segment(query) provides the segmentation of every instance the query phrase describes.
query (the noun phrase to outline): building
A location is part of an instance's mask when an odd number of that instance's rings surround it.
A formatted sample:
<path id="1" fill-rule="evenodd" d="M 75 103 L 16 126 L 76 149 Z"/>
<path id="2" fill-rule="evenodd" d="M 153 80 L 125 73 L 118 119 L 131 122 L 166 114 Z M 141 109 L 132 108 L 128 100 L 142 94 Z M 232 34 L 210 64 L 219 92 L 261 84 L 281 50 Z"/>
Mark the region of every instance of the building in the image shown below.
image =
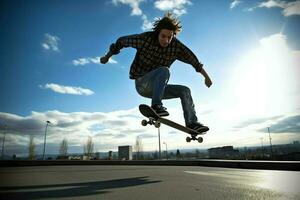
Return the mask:
<path id="1" fill-rule="evenodd" d="M 110 151 L 108 153 L 108 158 L 106 159 L 111 160 L 112 160 L 113 156 L 112 157 L 113 153 L 114 152 Z"/>
<path id="2" fill-rule="evenodd" d="M 209 158 L 220 159 L 238 159 L 240 155 L 238 150 L 233 149 L 233 146 L 224 146 L 222 147 L 212 148 L 208 149 L 209 157 Z"/>
<path id="3" fill-rule="evenodd" d="M 96 152 L 95 155 L 95 160 L 100 160 L 100 152 Z"/>
<path id="4" fill-rule="evenodd" d="M 132 146 L 119 146 L 118 149 L 118 154 L 119 160 L 132 160 Z"/>

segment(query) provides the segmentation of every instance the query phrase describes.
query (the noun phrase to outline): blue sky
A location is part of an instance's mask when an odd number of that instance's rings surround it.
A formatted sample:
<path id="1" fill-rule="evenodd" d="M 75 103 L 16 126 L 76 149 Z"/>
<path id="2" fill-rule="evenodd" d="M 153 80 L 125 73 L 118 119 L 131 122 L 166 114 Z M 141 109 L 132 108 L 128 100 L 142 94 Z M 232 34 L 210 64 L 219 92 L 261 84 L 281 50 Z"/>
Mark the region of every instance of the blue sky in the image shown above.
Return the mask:
<path id="1" fill-rule="evenodd" d="M 300 139 L 299 135 L 300 93 L 298 77 L 299 71 L 300 51 L 300 1 L 261 0 L 257 1 L 231 1 L 227 0 L 209 1 L 175 1 L 134 0 L 74 1 L 4 1 L 1 6 L 0 23 L 1 23 L 0 38 L 2 46 L 0 53 L 0 88 L 2 92 L 0 100 L 0 126 L 8 125 L 9 132 L 6 143 L 8 155 L 15 151 L 19 154 L 26 153 L 26 147 L 30 134 L 36 135 L 37 150 L 40 150 L 46 120 L 51 120 L 52 126 L 49 130 L 49 152 L 54 152 L 63 136 L 69 139 L 70 151 L 77 151 L 89 136 L 93 136 L 98 151 L 116 150 L 118 145 L 126 144 L 133 145 L 137 136 L 142 137 L 145 150 L 155 150 L 157 142 L 156 129 L 141 127 L 139 122 L 142 118 L 137 109 L 139 103 L 150 103 L 150 100 L 141 97 L 136 93 L 133 81 L 128 78 L 129 68 L 135 53 L 134 49 L 123 49 L 119 55 L 114 56 L 109 64 L 102 65 L 98 62 L 99 58 L 107 52 L 109 45 L 119 37 L 149 30 L 153 21 L 169 10 L 176 14 L 182 23 L 183 29 L 178 38 L 190 48 L 198 57 L 211 77 L 214 85 L 209 89 L 205 87 L 203 77 L 195 72 L 192 66 L 176 61 L 171 68 L 170 83 L 182 84 L 191 88 L 199 119 L 212 128 L 200 146 L 195 143 L 185 144 L 185 135 L 167 127 L 163 127 L 164 139 L 171 148 L 206 148 L 221 145 L 243 146 L 260 144 L 262 136 L 267 143 L 265 132 L 267 126 L 274 127 L 274 143 L 290 142 Z M 170 119 L 183 123 L 180 100 L 171 100 L 165 102 L 171 113 Z"/>

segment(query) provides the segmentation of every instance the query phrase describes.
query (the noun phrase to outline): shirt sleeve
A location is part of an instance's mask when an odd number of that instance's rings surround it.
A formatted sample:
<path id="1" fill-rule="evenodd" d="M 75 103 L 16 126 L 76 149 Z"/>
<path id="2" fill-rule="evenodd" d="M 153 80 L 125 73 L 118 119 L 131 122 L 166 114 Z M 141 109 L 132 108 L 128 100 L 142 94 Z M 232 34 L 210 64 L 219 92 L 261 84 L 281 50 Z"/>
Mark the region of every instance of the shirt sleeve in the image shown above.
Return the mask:
<path id="1" fill-rule="evenodd" d="M 202 64 L 191 50 L 178 40 L 179 50 L 179 51 L 177 55 L 177 59 L 185 63 L 190 64 L 194 67 L 197 72 L 200 72 L 202 70 L 203 66 L 203 64 Z"/>
<path id="2" fill-rule="evenodd" d="M 144 34 L 135 34 L 133 35 L 124 36 L 119 38 L 118 38 L 116 42 L 110 45 L 110 52 L 114 55 L 118 54 L 122 48 L 131 47 L 135 48 L 136 49 L 140 48 L 142 46 L 144 39 Z"/>

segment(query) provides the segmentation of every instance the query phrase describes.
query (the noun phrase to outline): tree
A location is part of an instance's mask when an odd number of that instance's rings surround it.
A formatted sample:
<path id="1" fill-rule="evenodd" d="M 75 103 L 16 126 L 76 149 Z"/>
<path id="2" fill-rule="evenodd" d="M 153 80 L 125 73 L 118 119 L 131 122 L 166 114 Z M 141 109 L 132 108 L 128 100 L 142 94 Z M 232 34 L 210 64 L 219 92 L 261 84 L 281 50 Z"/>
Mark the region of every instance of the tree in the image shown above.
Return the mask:
<path id="1" fill-rule="evenodd" d="M 176 156 L 177 159 L 181 159 L 182 158 L 180 153 L 179 149 L 177 149 Z"/>
<path id="2" fill-rule="evenodd" d="M 143 159 L 143 147 L 142 140 L 139 136 L 137 137 L 136 138 L 136 142 L 134 147 L 135 149 L 136 154 L 136 158 L 137 160 L 142 159 Z"/>
<path id="3" fill-rule="evenodd" d="M 66 157 L 68 153 L 68 142 L 66 138 L 64 138 L 61 143 L 60 146 L 59 152 L 60 156 Z"/>
<path id="4" fill-rule="evenodd" d="M 30 160 L 34 160 L 36 157 L 35 149 L 34 136 L 32 135 L 30 135 L 29 143 L 28 147 L 29 153 L 28 159 Z"/>
<path id="5" fill-rule="evenodd" d="M 198 158 L 200 156 L 200 152 L 197 148 L 195 151 L 195 157 Z"/>
<path id="6" fill-rule="evenodd" d="M 94 145 L 92 137 L 89 136 L 87 142 L 85 146 L 84 144 L 84 155 L 89 157 L 93 157 L 92 156 L 94 152 Z"/>
<path id="7" fill-rule="evenodd" d="M 159 154 L 157 150 L 155 150 L 155 152 L 153 154 L 153 159 L 155 159 L 155 160 L 159 158 Z"/>
<path id="8" fill-rule="evenodd" d="M 170 152 L 169 154 L 169 158 L 175 158 L 175 153 L 174 152 Z"/>

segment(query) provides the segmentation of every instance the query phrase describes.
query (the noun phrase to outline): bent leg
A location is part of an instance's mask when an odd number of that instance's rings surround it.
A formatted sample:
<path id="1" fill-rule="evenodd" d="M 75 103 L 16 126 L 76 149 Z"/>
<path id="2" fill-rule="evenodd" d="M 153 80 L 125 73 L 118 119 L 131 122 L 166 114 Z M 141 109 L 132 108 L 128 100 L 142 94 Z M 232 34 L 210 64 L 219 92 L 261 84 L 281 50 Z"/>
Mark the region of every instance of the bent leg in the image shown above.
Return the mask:
<path id="1" fill-rule="evenodd" d="M 136 89 L 138 93 L 142 96 L 153 99 L 152 100 L 152 105 L 162 105 L 161 99 L 162 100 L 164 95 L 166 86 L 168 82 L 170 75 L 169 69 L 166 67 L 160 67 L 156 69 L 141 77 L 136 80 Z"/>
<path id="2" fill-rule="evenodd" d="M 160 67 L 139 78 L 135 81 L 136 85 L 136 89 L 139 94 L 144 97 L 151 98 L 152 100 L 152 105 L 157 104 L 162 104 L 162 99 L 180 98 L 184 115 L 186 125 L 193 123 L 198 121 L 196 114 L 194 105 L 190 90 L 188 87 L 180 85 L 175 85 L 167 84 L 170 76 L 169 68 L 165 67 Z"/>
<path id="3" fill-rule="evenodd" d="M 196 114 L 195 108 L 191 94 L 191 92 L 189 88 L 185 86 L 179 85 L 174 85 L 168 84 L 165 89 L 165 92 L 163 98 L 164 99 L 180 98 L 184 115 L 186 125 L 193 123 L 198 121 Z"/>

